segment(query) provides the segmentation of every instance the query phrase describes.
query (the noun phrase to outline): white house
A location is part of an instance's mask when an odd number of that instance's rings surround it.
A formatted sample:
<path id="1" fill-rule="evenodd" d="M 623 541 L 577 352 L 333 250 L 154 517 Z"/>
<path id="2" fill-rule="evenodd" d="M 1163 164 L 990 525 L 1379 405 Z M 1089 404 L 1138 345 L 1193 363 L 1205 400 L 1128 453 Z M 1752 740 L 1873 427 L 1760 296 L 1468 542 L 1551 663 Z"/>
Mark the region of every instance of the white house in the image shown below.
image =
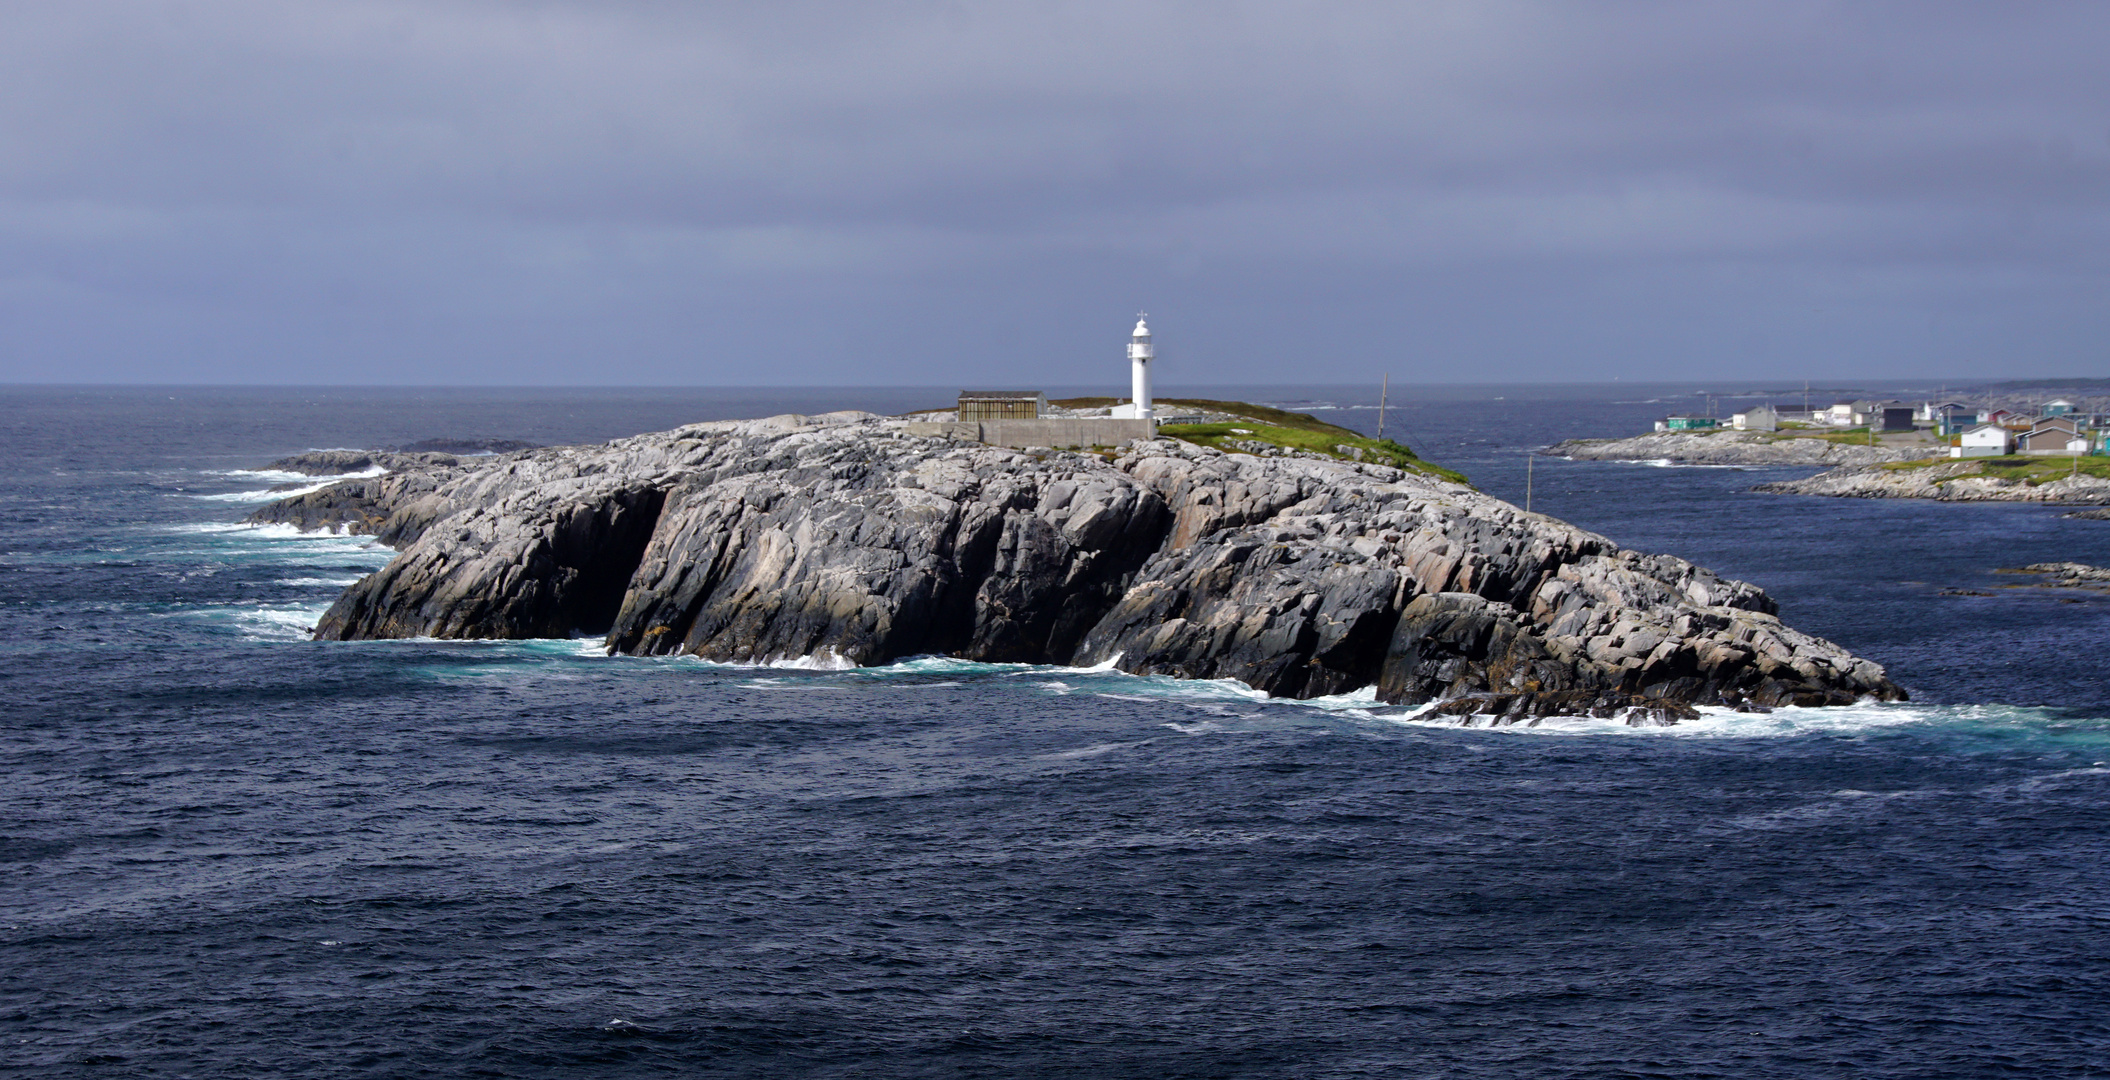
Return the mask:
<path id="1" fill-rule="evenodd" d="M 1760 405 L 1745 411 L 1733 414 L 1732 425 L 1734 429 L 1772 432 L 1778 430 L 1778 418 L 1775 410 L 1766 405 Z"/>
<path id="2" fill-rule="evenodd" d="M 1855 409 L 1854 402 L 1842 402 L 1834 404 L 1825 410 L 1821 410 L 1819 414 L 1823 422 L 1832 426 L 1845 427 L 1852 426 Z"/>
<path id="3" fill-rule="evenodd" d="M 1951 457 L 2001 456 L 2012 452 L 2013 436 L 2011 432 L 1996 424 L 1984 424 L 1964 432 L 1960 438 L 1960 444 L 1951 450 Z"/>

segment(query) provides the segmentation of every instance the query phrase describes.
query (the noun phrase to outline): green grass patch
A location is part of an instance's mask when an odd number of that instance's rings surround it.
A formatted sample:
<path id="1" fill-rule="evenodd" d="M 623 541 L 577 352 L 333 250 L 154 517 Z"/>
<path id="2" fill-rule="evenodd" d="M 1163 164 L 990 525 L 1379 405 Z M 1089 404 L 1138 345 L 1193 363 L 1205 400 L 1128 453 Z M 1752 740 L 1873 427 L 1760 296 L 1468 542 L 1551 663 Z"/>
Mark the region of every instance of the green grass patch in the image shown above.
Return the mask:
<path id="1" fill-rule="evenodd" d="M 1249 418 L 1277 427 L 1360 438 L 1355 432 L 1321 420 L 1309 414 L 1298 413 L 1273 407 L 1243 402 L 1208 399 L 1158 398 L 1152 403 L 1160 416 L 1177 409 L 1219 413 Z M 1074 409 L 1108 407 L 1126 403 L 1127 399 L 1108 397 L 1081 397 L 1051 400 L 1049 405 Z"/>
<path id="2" fill-rule="evenodd" d="M 1884 463 L 1880 466 L 1887 470 L 1921 469 L 1942 465 L 1968 464 L 1976 467 L 1971 472 L 2034 486 L 2077 474 L 2110 480 L 2110 457 L 2084 455 L 2079 458 L 2077 471 L 2075 459 L 2070 455 L 2005 455 L 1988 457 L 1950 458 Z"/>
<path id="3" fill-rule="evenodd" d="M 2032 486 L 2076 474 L 2110 480 L 2110 458 L 2083 455 L 2078 460 L 2077 471 L 2075 458 L 2069 455 L 2008 455 L 1971 459 L 1980 463 L 1983 474 L 2021 482 Z"/>
<path id="4" fill-rule="evenodd" d="M 1869 432 L 1867 426 L 1857 428 L 1816 430 L 1803 429 L 1765 433 L 1768 441 L 1777 442 L 1796 439 L 1814 439 L 1836 444 L 1853 445 L 1869 445 Z M 1881 445 L 1882 434 L 1878 434 L 1876 444 Z"/>
<path id="5" fill-rule="evenodd" d="M 1312 451 L 1350 462 L 1357 458 L 1337 448 L 1345 446 L 1362 450 L 1363 461 L 1391 466 L 1467 486 L 1471 483 L 1462 473 L 1423 461 L 1410 448 L 1391 439 L 1377 440 L 1308 414 L 1244 402 L 1209 399 L 1160 398 L 1153 401 L 1159 415 L 1182 410 L 1233 415 L 1251 419 L 1217 424 L 1160 424 L 1159 435 L 1230 452 L 1240 452 L 1222 443 L 1233 439 L 1263 442 L 1289 449 Z M 1076 397 L 1050 400 L 1052 406 L 1070 409 L 1103 408 L 1125 403 L 1128 399 L 1112 397 Z M 1232 432 L 1235 427 L 1251 434 Z"/>
<path id="6" fill-rule="evenodd" d="M 1390 439 L 1378 440 L 1299 414 L 1287 414 L 1309 421 L 1310 426 L 1291 427 L 1257 421 L 1205 424 L 1169 424 L 1160 426 L 1159 435 L 1234 453 L 1244 451 L 1230 443 L 1237 441 L 1259 442 L 1291 449 L 1315 452 L 1341 460 L 1356 460 L 1355 456 L 1340 449 L 1345 446 L 1360 450 L 1364 461 L 1393 467 L 1469 486 L 1469 482 L 1461 473 L 1423 461 L 1409 448 Z M 1229 413 L 1237 403 L 1215 402 L 1206 407 Z"/>

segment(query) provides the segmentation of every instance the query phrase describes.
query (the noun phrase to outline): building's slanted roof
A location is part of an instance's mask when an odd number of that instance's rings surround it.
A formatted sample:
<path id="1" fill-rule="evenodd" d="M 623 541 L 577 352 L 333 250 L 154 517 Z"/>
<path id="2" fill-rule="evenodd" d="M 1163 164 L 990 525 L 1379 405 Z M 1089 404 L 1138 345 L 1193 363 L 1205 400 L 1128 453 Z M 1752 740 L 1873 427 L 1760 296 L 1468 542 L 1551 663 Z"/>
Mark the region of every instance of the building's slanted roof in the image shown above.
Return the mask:
<path id="1" fill-rule="evenodd" d="M 961 391 L 958 397 L 962 400 L 976 399 L 981 400 L 1003 400 L 1034 399 L 1044 396 L 1045 391 L 1011 390 L 1001 391 Z"/>

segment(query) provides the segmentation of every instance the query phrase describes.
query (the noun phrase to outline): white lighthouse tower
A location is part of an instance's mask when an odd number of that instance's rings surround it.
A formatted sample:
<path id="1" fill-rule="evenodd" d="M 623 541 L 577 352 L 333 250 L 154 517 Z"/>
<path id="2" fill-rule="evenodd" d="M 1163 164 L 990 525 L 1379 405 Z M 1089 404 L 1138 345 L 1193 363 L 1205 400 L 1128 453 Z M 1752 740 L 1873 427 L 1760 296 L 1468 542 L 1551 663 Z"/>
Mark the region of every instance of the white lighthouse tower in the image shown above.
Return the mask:
<path id="1" fill-rule="evenodd" d="M 1145 322 L 1146 316 L 1139 313 L 1138 321 L 1133 331 L 1128 353 L 1132 366 L 1132 386 L 1133 418 L 1152 419 L 1154 415 L 1151 394 L 1149 366 L 1154 354 L 1151 334 Z"/>

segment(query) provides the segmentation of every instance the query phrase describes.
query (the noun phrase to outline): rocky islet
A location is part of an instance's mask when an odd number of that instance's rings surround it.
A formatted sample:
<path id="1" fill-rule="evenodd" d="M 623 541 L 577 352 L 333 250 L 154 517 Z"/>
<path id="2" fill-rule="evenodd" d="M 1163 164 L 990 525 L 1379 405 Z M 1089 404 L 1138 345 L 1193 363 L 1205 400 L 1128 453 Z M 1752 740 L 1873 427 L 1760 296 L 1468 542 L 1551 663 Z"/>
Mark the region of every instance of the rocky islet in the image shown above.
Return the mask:
<path id="1" fill-rule="evenodd" d="M 1379 700 L 1516 723 L 1576 714 L 1661 722 L 1694 715 L 1693 705 L 1815 705 L 1904 697 L 1878 666 L 1781 623 L 1764 592 L 1672 557 L 1627 551 L 1598 536 L 1440 479 L 1352 461 L 1239 455 L 1160 438 L 1101 453 L 1007 450 L 906 433 L 900 422 L 858 413 L 702 424 L 593 446 L 537 449 L 484 458 L 422 459 L 266 506 L 252 520 L 373 534 L 402 551 L 388 566 L 347 589 L 317 625 L 318 638 L 519 638 L 601 634 L 613 653 L 690 654 L 717 661 L 879 664 L 930 653 L 981 661 L 1113 666 L 1132 673 L 1237 680 L 1274 696 L 1308 698 L 1374 687 Z"/>

